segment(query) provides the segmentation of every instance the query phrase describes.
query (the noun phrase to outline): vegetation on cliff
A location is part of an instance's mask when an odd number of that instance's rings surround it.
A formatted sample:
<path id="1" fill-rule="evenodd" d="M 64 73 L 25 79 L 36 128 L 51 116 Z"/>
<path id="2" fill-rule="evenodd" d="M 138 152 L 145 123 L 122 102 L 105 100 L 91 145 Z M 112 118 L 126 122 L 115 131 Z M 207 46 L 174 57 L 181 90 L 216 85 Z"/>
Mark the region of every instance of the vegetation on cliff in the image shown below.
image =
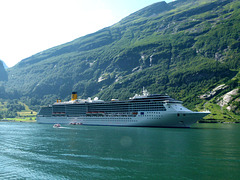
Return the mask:
<path id="1" fill-rule="evenodd" d="M 141 91 L 142 87 L 146 87 L 151 93 L 166 93 L 175 98 L 184 101 L 184 105 L 191 109 L 203 109 L 205 103 L 210 100 L 198 98 L 221 84 L 229 84 L 228 88 L 213 98 L 219 98 L 223 94 L 239 87 L 240 55 L 240 2 L 236 0 L 179 0 L 169 3 L 159 2 L 138 11 L 134 13 L 112 26 L 64 44 L 39 53 L 23 60 L 15 66 L 7 70 L 9 75 L 7 84 L 2 87 L 7 93 L 11 93 L 32 106 L 50 104 L 57 98 L 66 99 L 70 98 L 71 91 L 77 91 L 81 98 L 97 96 L 105 100 L 113 98 L 125 99 Z M 237 115 L 239 110 L 227 112 Z M 210 99 L 211 103 L 217 105 L 216 100 Z M 228 103 L 239 103 L 232 101 Z"/>

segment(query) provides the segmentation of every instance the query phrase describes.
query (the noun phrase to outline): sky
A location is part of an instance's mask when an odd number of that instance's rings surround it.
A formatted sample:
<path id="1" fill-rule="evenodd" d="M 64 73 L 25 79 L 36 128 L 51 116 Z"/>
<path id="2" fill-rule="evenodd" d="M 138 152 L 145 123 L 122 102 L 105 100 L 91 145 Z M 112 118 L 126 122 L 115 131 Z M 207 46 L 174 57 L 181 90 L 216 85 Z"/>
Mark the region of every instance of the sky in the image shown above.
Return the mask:
<path id="1" fill-rule="evenodd" d="M 73 40 L 80 37 L 97 31 L 105 27 L 111 26 L 130 14 L 147 6 L 157 2 L 164 1 L 162 0 L 0 0 L 0 59 L 4 61 L 7 65 L 9 67 L 16 65 L 19 61 L 37 53 L 50 48 Z M 167 3 L 173 0 L 165 0 Z"/>

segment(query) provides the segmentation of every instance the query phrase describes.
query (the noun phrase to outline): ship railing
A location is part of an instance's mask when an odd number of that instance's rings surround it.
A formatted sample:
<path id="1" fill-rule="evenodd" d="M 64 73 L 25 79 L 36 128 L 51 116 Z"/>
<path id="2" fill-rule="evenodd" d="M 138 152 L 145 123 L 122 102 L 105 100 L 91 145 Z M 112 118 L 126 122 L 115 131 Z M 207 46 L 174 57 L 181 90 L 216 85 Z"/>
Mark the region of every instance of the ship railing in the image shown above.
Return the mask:
<path id="1" fill-rule="evenodd" d="M 86 116 L 97 116 L 112 117 L 134 117 L 139 113 L 135 112 L 129 112 L 125 113 L 119 112 L 86 112 Z"/>
<path id="2" fill-rule="evenodd" d="M 64 112 L 54 112 L 53 111 L 52 116 L 65 116 L 67 114 Z"/>
<path id="3" fill-rule="evenodd" d="M 104 113 L 107 115 L 105 116 L 113 117 L 117 117 L 115 116 L 120 117 L 135 117 L 137 114 L 137 112 L 129 112 L 125 113 L 117 112 L 113 112 L 109 113 Z"/>

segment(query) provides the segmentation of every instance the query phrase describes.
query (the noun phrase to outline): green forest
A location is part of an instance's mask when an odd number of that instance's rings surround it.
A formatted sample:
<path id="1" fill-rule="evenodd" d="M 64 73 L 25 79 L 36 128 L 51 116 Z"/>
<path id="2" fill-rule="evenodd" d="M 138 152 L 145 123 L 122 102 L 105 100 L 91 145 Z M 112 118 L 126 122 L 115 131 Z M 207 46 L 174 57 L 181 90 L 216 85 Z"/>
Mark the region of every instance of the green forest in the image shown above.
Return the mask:
<path id="1" fill-rule="evenodd" d="M 214 113 L 206 117 L 205 121 L 240 121 L 240 94 L 239 90 L 240 82 L 240 2 L 236 0 L 180 0 L 169 3 L 163 2 L 156 3 L 135 12 L 114 25 L 66 43 L 38 53 L 23 60 L 15 66 L 6 70 L 0 68 L 1 77 L 0 82 L 0 97 L 6 101 L 15 99 L 28 105 L 33 110 L 37 112 L 40 106 L 51 104 L 58 99 L 69 100 L 72 91 L 77 91 L 79 98 L 98 97 L 106 101 L 115 98 L 124 100 L 140 92 L 144 86 L 151 94 L 167 94 L 176 99 L 183 101 L 185 106 L 193 110 L 208 109 Z M 229 102 L 221 103 L 225 95 L 236 89 L 237 93 L 232 94 Z M 224 84 L 224 88 L 215 92 L 214 88 Z"/>

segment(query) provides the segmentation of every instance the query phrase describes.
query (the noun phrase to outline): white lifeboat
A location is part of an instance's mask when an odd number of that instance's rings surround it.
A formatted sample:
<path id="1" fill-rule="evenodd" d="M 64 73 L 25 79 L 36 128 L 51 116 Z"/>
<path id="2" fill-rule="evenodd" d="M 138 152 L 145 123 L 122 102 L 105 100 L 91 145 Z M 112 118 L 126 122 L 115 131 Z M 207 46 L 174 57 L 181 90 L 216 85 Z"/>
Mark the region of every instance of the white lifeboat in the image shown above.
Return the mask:
<path id="1" fill-rule="evenodd" d="M 59 124 L 55 124 L 54 123 L 53 128 L 58 128 L 62 126 Z"/>

